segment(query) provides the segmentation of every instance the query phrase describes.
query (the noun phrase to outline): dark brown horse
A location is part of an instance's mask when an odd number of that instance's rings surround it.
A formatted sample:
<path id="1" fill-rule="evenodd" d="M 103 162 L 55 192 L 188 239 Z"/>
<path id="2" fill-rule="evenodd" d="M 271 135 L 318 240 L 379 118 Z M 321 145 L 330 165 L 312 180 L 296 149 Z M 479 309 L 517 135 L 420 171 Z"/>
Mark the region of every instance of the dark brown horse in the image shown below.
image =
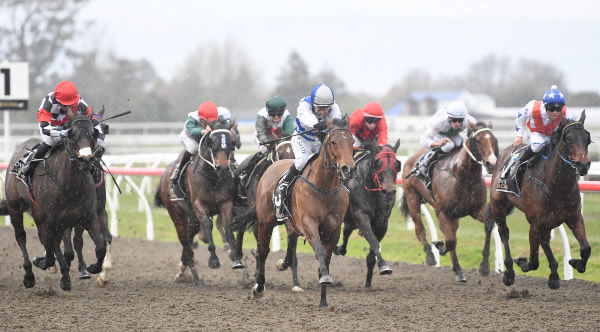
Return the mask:
<path id="1" fill-rule="evenodd" d="M 352 232 L 357 228 L 369 244 L 370 248 L 366 258 L 367 272 L 365 288 L 370 288 L 374 268 L 376 261 L 381 275 L 392 274 L 392 269 L 383 258 L 380 249 L 380 243 L 387 231 L 389 217 L 395 204 L 397 175 L 401 168 L 401 163 L 396 157 L 396 152 L 401 141 L 397 140 L 395 146 L 375 146 L 366 151 L 366 156 L 357 158 L 356 173 L 348 183 L 348 188 L 350 192 L 350 204 L 344 220 L 343 242 L 341 246 L 336 247 L 335 254 L 345 256 L 348 239 Z"/>
<path id="2" fill-rule="evenodd" d="M 417 239 L 422 243 L 426 254 L 426 263 L 431 266 L 436 264 L 420 215 L 420 205 L 425 202 L 433 206 L 435 210 L 439 226 L 444 235 L 445 242 L 439 241 L 433 243 L 439 251 L 440 255 L 451 253 L 452 266 L 456 282 L 467 282 L 459 264 L 456 253 L 456 233 L 459 226 L 459 218 L 469 215 L 485 224 L 485 244 L 482 252 L 483 258 L 479 270 L 482 275 L 489 275 L 489 252 L 491 232 L 493 228 L 493 223 L 487 216 L 486 202 L 487 190 L 482 173 L 483 165 L 488 173 L 492 173 L 497 161 L 498 151 L 498 144 L 497 139 L 491 129 L 491 124 L 487 127 L 480 121 L 474 130 L 469 129 L 468 138 L 464 143 L 462 148 L 454 150 L 450 155 L 436 163 L 431 171 L 432 181 L 431 193 L 418 178 L 413 176 L 406 178 L 418 159 L 425 152 L 423 148 L 407 160 L 402 172 L 404 193 L 402 197 L 401 206 L 402 211 L 405 216 L 410 215 L 414 222 Z"/>
<path id="3" fill-rule="evenodd" d="M 34 261 L 35 265 L 42 269 L 54 265 L 55 257 L 59 262 L 61 273 L 60 287 L 64 290 L 71 290 L 69 267 L 60 247 L 60 242 L 66 229 L 81 225 L 87 230 L 95 244 L 97 262 L 87 267 L 88 272 L 100 273 L 106 250 L 102 224 L 97 215 L 97 193 L 95 184 L 88 169 L 93 155 L 96 133 L 90 118 L 79 114 L 67 125 L 70 129 L 67 135 L 53 150 L 50 156 L 32 172 L 31 193 L 27 185 L 11 171 L 27 149 L 31 149 L 40 140 L 31 139 L 18 146 L 9 163 L 6 180 L 6 201 L 1 204 L 0 214 L 9 214 L 15 232 L 15 236 L 23 255 L 25 274 L 23 283 L 27 289 L 35 285 L 35 279 L 26 246 L 26 235 L 23 225 L 23 212 L 30 212 L 37 226 L 39 238 L 46 251 L 46 257 Z"/>
<path id="4" fill-rule="evenodd" d="M 348 207 L 349 195 L 342 181 L 350 179 L 355 167 L 352 155 L 353 138 L 348 127 L 348 116 L 344 118 L 328 121 L 328 133 L 324 140 L 318 157 L 304 169 L 291 190 L 290 197 L 291 219 L 287 220 L 300 234 L 304 235 L 314 251 L 319 264 L 318 273 L 321 286 L 321 296 L 320 307 L 327 307 L 326 286 L 334 282 L 328 273 L 332 253 L 339 239 L 342 221 Z M 265 262 L 270 251 L 269 244 L 273 229 L 277 224 L 272 198 L 276 182 L 291 165 L 294 160 L 282 160 L 275 163 L 266 170 L 258 185 L 256 208 L 251 208 L 247 214 L 240 217 L 243 223 L 258 219 L 258 231 L 256 271 L 256 282 L 252 292 L 255 298 L 263 297 L 265 288 Z"/>
<path id="5" fill-rule="evenodd" d="M 160 180 L 155 197 L 155 205 L 166 207 L 176 229 L 180 242 L 183 247 L 179 272 L 176 277 L 180 278 L 188 266 L 191 271 L 196 285 L 202 285 L 195 268 L 192 244 L 194 236 L 202 229 L 208 242 L 208 248 L 210 255 L 208 266 L 212 268 L 220 268 L 220 263 L 216 254 L 212 234 L 213 225 L 211 217 L 218 214 L 220 219 L 225 221 L 227 241 L 232 249 L 231 257 L 237 257 L 235 250 L 233 234 L 229 227 L 232 216 L 233 200 L 236 194 L 235 185 L 230 163 L 230 155 L 234 149 L 235 135 L 235 123 L 219 120 L 208 124 L 214 129 L 202 137 L 199 143 L 199 151 L 184 168 L 186 170 L 180 182 L 186 195 L 186 199 L 177 201 L 171 201 L 169 191 L 171 174 L 179 159 L 168 165 Z M 243 268 L 242 263 L 237 260 L 233 262 L 233 268 Z"/>
<path id="6" fill-rule="evenodd" d="M 515 262 L 524 273 L 539 268 L 539 246 L 541 245 L 547 258 L 551 272 L 548 281 L 548 286 L 552 289 L 557 289 L 561 286 L 557 270 L 558 265 L 550 247 L 550 231 L 565 222 L 579 242 L 581 259 L 570 259 L 569 264 L 580 273 L 585 272 L 587 261 L 591 253 L 591 249 L 586 237 L 584 222 L 581 212 L 581 201 L 577 177 L 586 175 L 591 164 L 588 154 L 588 147 L 591 142 L 590 133 L 584 128 L 585 112 L 583 110 L 578 121 L 567 120 L 563 117 L 558 127 L 553 131 L 550 144 L 545 151 L 549 156 L 545 155 L 524 172 L 521 189 L 521 197 L 496 190 L 501 168 L 496 169 L 493 177 L 489 203 L 491 215 L 498 226 L 499 233 L 505 250 L 505 271 L 503 277 L 504 284 L 508 286 L 514 284 L 515 276 L 509 245 L 509 230 L 506 223 L 506 216 L 516 207 L 523 211 L 530 225 L 529 237 L 530 258 L 515 258 Z M 513 150 L 512 144 L 503 153 L 499 165 L 503 164 Z"/>

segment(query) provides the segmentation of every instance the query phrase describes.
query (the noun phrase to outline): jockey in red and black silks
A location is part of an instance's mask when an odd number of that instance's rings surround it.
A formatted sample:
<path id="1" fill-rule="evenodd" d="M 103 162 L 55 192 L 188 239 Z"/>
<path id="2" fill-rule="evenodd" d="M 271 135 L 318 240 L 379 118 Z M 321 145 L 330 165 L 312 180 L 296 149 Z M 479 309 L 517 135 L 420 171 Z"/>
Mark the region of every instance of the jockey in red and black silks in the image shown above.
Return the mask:
<path id="1" fill-rule="evenodd" d="M 382 107 L 379 103 L 373 102 L 369 102 L 362 109 L 358 109 L 351 114 L 349 126 L 355 140 L 354 147 L 357 148 L 361 148 L 367 145 L 386 145 L 388 142 L 388 128 Z"/>

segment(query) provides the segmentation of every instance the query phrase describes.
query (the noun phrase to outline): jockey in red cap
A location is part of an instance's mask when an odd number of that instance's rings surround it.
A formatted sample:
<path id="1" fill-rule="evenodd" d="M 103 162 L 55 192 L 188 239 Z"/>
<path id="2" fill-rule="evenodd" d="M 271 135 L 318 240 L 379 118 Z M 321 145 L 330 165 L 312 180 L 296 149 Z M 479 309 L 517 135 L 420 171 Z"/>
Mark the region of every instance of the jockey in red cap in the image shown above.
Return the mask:
<path id="1" fill-rule="evenodd" d="M 170 178 L 171 182 L 170 195 L 171 193 L 171 200 L 183 200 L 176 193 L 180 176 L 184 165 L 189 161 L 192 155 L 198 153 L 200 139 L 203 135 L 212 130 L 208 122 L 213 122 L 218 119 L 218 110 L 216 104 L 208 101 L 201 104 L 196 111 L 189 113 L 183 129 L 180 134 L 180 142 L 184 145 L 185 149 L 183 156 L 178 165 L 173 172 Z"/>
<path id="2" fill-rule="evenodd" d="M 350 117 L 349 127 L 355 139 L 354 148 L 361 148 L 367 145 L 386 145 L 388 142 L 387 124 L 382 107 L 379 103 L 373 102 L 369 102 L 361 109 L 354 111 Z"/>

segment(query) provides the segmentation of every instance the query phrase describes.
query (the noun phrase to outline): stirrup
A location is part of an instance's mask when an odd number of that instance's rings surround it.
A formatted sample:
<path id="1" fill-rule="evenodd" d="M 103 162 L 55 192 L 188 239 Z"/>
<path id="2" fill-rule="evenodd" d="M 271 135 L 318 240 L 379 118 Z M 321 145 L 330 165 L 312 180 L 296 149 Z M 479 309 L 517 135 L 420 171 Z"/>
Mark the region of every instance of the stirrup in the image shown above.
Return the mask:
<path id="1" fill-rule="evenodd" d="M 172 201 L 177 201 L 184 200 L 184 198 L 177 194 L 182 190 L 178 189 L 178 184 L 171 182 L 169 187 L 170 199 Z"/>

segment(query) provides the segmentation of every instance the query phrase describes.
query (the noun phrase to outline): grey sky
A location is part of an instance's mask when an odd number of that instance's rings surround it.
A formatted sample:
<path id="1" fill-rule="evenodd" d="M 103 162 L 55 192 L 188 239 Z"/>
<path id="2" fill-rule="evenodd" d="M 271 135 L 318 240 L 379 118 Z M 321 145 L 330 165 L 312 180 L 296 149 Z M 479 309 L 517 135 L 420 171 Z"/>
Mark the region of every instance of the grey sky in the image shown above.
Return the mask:
<path id="1" fill-rule="evenodd" d="M 491 53 L 516 59 L 524 57 L 555 65 L 565 74 L 568 86 L 572 91 L 592 90 L 600 93 L 600 64 L 600 47 L 597 42 L 600 31 L 600 2 L 593 0 L 576 1 L 536 0 L 486 1 L 482 0 L 444 1 L 316 0 L 294 1 L 257 0 L 253 1 L 119 0 L 94 0 L 83 13 L 99 23 L 92 37 L 103 48 L 125 57 L 149 59 L 163 78 L 170 79 L 194 49 L 206 43 L 230 40 L 241 44 L 267 84 L 273 86 L 276 77 L 293 48 L 307 61 L 312 74 L 329 65 L 344 81 L 352 92 L 364 91 L 381 96 L 409 70 L 418 68 L 428 70 L 434 77 L 464 74 L 468 65 Z"/>

